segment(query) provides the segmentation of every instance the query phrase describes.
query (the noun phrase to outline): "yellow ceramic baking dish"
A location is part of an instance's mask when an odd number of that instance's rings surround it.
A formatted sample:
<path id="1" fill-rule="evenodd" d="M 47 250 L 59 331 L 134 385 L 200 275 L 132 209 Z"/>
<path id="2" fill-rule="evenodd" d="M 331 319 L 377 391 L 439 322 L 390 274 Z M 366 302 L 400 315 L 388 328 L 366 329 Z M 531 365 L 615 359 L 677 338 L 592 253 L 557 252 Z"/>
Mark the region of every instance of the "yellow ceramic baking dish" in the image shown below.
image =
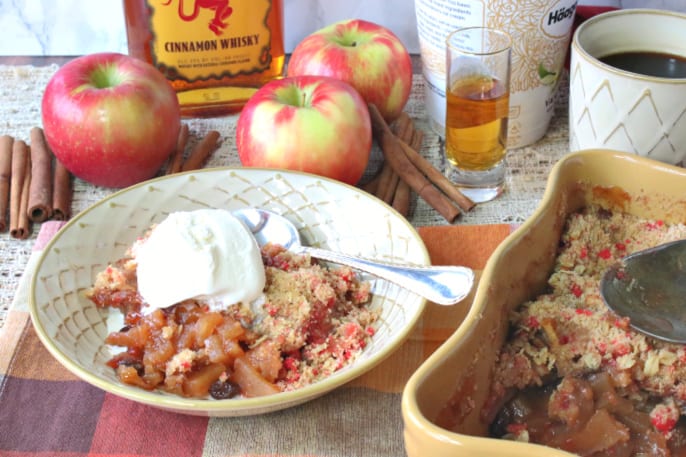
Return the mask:
<path id="1" fill-rule="evenodd" d="M 471 309 L 453 335 L 422 364 L 409 380 L 403 392 L 402 409 L 406 450 L 409 457 L 502 456 L 542 457 L 569 456 L 568 453 L 543 446 L 486 437 L 489 426 L 480 419 L 481 410 L 488 398 L 495 357 L 506 337 L 509 311 L 541 292 L 551 271 L 565 220 L 569 214 L 593 202 L 644 217 L 674 222 L 686 222 L 686 169 L 629 154 L 606 150 L 586 150 L 567 155 L 556 164 L 551 172 L 545 194 L 536 211 L 494 251 L 479 280 Z"/>

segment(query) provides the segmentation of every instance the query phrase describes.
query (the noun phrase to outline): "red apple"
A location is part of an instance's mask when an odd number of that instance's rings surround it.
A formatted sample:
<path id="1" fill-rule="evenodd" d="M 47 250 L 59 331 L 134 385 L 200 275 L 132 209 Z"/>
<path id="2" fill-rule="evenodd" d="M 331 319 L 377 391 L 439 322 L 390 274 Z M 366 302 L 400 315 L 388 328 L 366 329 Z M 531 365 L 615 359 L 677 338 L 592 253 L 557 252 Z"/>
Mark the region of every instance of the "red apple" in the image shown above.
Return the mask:
<path id="1" fill-rule="evenodd" d="M 76 58 L 58 69 L 47 85 L 42 100 L 42 121 L 47 142 L 55 155 L 75 176 L 96 185 L 121 188 L 134 184 L 154 176 L 175 147 L 180 126 L 180 109 L 176 95 L 170 84 L 158 70 L 150 64 L 126 55 L 111 53 L 97 53 Z"/>
<path id="2" fill-rule="evenodd" d="M 406 104 L 410 94 L 412 83 L 412 65 L 410 56 L 406 48 L 397 36 L 383 26 L 363 20 L 345 20 L 331 25 L 317 31 L 303 39 L 292 52 L 287 71 L 288 76 L 305 75 L 319 75 L 328 76 L 343 80 L 355 87 L 367 102 L 375 104 L 384 118 L 390 122 L 399 116 Z"/>
<path id="3" fill-rule="evenodd" d="M 236 129 L 236 144 L 241 162 L 244 166 L 275 168 L 303 171 L 332 178 L 353 185 L 359 181 L 368 163 L 372 142 L 371 121 L 366 103 L 353 87 L 340 80 L 319 76 L 298 76 L 271 81 L 263 86 L 248 100 L 239 117 Z"/>

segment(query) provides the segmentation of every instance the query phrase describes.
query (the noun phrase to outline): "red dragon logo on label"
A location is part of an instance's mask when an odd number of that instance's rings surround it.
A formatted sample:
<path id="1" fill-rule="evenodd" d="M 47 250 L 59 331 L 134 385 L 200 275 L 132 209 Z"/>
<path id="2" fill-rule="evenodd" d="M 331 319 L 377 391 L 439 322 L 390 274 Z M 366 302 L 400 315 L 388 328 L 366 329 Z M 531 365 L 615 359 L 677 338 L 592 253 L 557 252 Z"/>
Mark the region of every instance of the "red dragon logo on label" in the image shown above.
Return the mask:
<path id="1" fill-rule="evenodd" d="M 202 9 L 208 9 L 214 11 L 214 16 L 207 27 L 218 36 L 222 35 L 226 27 L 228 27 L 228 23 L 224 22 L 232 13 L 234 9 L 229 6 L 229 0 L 194 0 L 193 11 L 191 14 L 186 14 L 184 8 L 184 0 L 179 0 L 178 7 L 178 12 L 179 16 L 183 21 L 190 22 L 196 19 Z M 162 5 L 167 6 L 171 4 L 173 0 L 170 0 Z"/>

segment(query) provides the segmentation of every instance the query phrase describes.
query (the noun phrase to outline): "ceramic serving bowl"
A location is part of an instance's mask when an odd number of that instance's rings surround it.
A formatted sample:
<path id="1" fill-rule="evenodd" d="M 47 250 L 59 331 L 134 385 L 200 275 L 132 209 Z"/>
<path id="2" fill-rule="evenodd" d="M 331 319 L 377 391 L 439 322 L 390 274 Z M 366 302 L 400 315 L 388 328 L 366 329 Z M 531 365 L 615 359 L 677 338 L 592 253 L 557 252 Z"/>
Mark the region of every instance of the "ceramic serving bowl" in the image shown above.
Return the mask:
<path id="1" fill-rule="evenodd" d="M 487 437 L 488 425 L 479 418 L 487 399 L 496 355 L 506 338 L 509 311 L 535 296 L 543 290 L 552 268 L 564 222 L 569 214 L 591 203 L 599 203 L 611 208 L 621 205 L 622 210 L 644 217 L 676 222 L 686 222 L 686 170 L 635 155 L 607 150 L 588 150 L 570 154 L 556 164 L 550 176 L 545 194 L 537 210 L 493 252 L 479 280 L 472 305 L 466 317 L 451 337 L 425 361 L 409 380 L 403 392 L 402 409 L 406 449 L 409 457 L 488 456 L 502 455 L 528 457 L 571 456 L 565 452 L 542 446 Z M 631 196 L 628 200 L 620 199 L 620 188 Z"/>
<path id="2" fill-rule="evenodd" d="M 660 10 L 638 9 L 624 9 L 601 14 L 582 23 L 574 33 L 571 48 L 569 109 L 570 147 L 572 151 L 593 148 L 606 148 L 628 152 L 652 158 L 671 164 L 680 164 L 686 157 L 686 78 L 671 78 L 650 76 L 622 70 L 604 63 L 600 59 L 609 55 L 630 52 L 643 52 L 664 53 L 686 58 L 686 14 Z"/>
<path id="3" fill-rule="evenodd" d="M 234 416 L 264 413 L 296 405 L 322 395 L 364 373 L 379 363 L 401 344 L 423 311 L 426 300 L 391 283 L 363 275 L 363 279 L 371 281 L 373 298 L 370 306 L 380 311 L 376 332 L 360 357 L 352 364 L 322 381 L 297 390 L 263 397 L 224 400 L 184 398 L 159 391 L 150 392 L 120 383 L 113 370 L 105 365 L 106 361 L 122 349 L 105 346 L 104 340 L 109 330 L 121 328 L 121 314 L 115 310 L 100 309 L 84 296 L 84 291 L 92 286 L 95 275 L 113 261 L 122 257 L 128 246 L 152 224 L 160 221 L 173 211 L 209 208 L 234 209 L 253 206 L 275 211 L 289 218 L 298 228 L 305 244 L 389 262 L 429 265 L 428 253 L 416 231 L 404 218 L 382 202 L 355 188 L 332 180 L 305 174 L 256 169 L 228 168 L 202 170 L 155 179 L 118 192 L 89 208 L 70 221 L 49 243 L 41 256 L 31 286 L 29 307 L 33 323 L 41 340 L 54 357 L 78 377 L 108 392 L 145 404 L 187 414 L 219 416 Z"/>

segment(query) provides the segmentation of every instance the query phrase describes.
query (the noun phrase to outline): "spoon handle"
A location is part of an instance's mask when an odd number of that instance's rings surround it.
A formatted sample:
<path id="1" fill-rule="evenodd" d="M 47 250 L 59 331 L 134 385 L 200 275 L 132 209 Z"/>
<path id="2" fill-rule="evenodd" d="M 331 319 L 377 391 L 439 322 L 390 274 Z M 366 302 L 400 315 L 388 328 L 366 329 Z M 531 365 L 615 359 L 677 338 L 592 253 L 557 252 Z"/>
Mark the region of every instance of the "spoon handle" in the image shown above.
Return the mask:
<path id="1" fill-rule="evenodd" d="M 395 283 L 435 303 L 442 305 L 452 305 L 462 300 L 469 294 L 474 282 L 474 273 L 470 268 L 455 266 L 410 266 L 384 263 L 376 261 L 372 261 L 322 249 L 310 247 L 303 247 L 303 251 L 316 258 L 352 267 Z"/>

